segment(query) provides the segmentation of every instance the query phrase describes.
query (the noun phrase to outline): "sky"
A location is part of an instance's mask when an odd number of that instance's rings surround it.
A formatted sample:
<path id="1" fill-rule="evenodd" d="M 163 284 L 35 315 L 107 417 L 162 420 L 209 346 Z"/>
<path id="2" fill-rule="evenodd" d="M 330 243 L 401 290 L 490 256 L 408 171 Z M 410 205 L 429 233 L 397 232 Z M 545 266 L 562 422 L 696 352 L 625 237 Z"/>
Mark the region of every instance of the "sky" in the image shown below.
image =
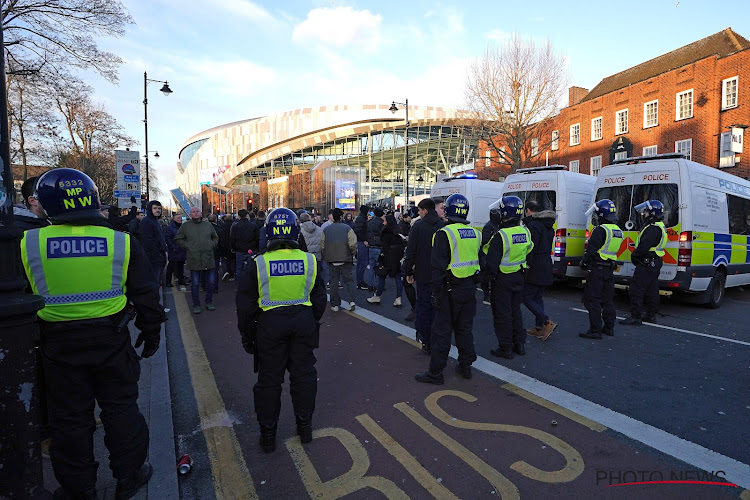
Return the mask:
<path id="1" fill-rule="evenodd" d="M 240 0 L 121 0 L 135 21 L 121 38 L 98 39 L 99 47 L 123 58 L 118 84 L 112 84 L 90 72 L 82 76 L 95 90 L 95 96 L 140 145 L 135 147 L 145 155 L 143 116 L 143 71 L 151 79 L 168 81 L 173 93 L 167 98 L 160 93 L 161 83 L 148 83 L 149 150 L 159 152 L 160 158 L 150 157 L 150 168 L 156 168 L 164 200 L 174 183 L 179 151 L 184 142 L 200 132 L 224 124 L 302 108 L 338 104 L 382 104 L 409 99 L 410 105 L 464 108 L 467 68 L 492 44 L 501 44 L 514 31 L 539 43 L 549 42 L 566 58 L 569 84 L 591 89 L 604 78 L 729 27 L 750 40 L 750 1 L 723 3 L 704 0 L 632 0 L 628 2 L 539 0 L 532 2 L 499 0 L 409 1 Z"/>

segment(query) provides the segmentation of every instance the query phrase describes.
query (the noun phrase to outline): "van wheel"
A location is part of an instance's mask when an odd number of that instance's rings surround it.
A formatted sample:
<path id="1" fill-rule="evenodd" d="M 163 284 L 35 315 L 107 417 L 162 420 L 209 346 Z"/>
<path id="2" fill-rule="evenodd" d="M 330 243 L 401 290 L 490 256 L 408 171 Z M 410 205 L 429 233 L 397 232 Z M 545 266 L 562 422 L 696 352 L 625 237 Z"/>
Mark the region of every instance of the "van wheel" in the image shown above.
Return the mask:
<path id="1" fill-rule="evenodd" d="M 710 283 L 707 291 L 708 295 L 708 299 L 706 306 L 713 309 L 718 309 L 720 306 L 725 294 L 725 286 L 726 278 L 723 272 L 717 271 Z"/>

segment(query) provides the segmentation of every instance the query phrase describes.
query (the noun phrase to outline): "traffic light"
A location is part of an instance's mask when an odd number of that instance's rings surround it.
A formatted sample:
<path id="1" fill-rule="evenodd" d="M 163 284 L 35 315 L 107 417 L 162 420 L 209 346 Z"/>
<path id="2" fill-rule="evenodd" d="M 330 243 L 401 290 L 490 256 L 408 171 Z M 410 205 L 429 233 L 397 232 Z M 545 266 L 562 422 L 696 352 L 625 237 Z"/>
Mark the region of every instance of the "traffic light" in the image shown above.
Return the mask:
<path id="1" fill-rule="evenodd" d="M 253 206 L 253 200 L 252 198 L 248 198 L 247 203 L 247 210 L 250 211 L 252 210 Z"/>

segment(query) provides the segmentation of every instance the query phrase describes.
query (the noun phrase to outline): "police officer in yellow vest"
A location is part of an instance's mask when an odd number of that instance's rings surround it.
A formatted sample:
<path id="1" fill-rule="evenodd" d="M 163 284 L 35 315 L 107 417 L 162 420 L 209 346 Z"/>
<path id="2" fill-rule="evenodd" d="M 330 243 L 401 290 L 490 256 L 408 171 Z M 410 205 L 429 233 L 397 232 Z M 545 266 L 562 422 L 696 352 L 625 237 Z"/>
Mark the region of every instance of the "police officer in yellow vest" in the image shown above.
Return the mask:
<path id="1" fill-rule="evenodd" d="M 664 223 L 662 221 L 664 214 L 663 204 L 657 200 L 649 200 L 634 207 L 635 211 L 643 218 L 645 225 L 641 231 L 635 243 L 636 247 L 631 256 L 631 262 L 636 266 L 629 288 L 631 307 L 630 317 L 620 321 L 621 324 L 639 326 L 643 321 L 653 322 L 659 306 L 659 291 L 658 280 L 668 239 Z"/>
<path id="2" fill-rule="evenodd" d="M 317 383 L 316 359 L 312 350 L 318 346 L 319 322 L 324 313 L 327 300 L 324 282 L 315 256 L 299 249 L 298 242 L 299 230 L 296 213 L 286 208 L 277 208 L 268 215 L 265 228 L 268 245 L 265 251 L 254 256 L 239 275 L 236 299 L 238 323 L 244 349 L 255 356 L 259 374 L 254 389 L 254 401 L 256 414 L 260 427 L 260 446 L 265 453 L 275 451 L 277 426 L 281 405 L 280 397 L 286 371 L 289 371 L 290 389 L 298 434 L 303 444 L 312 441 L 312 417 L 315 407 Z"/>
<path id="3" fill-rule="evenodd" d="M 494 330 L 498 341 L 498 347 L 490 351 L 492 355 L 513 360 L 514 354 L 525 355 L 525 342 L 527 334 L 523 327 L 521 307 L 524 284 L 524 272 L 527 256 L 534 249 L 529 230 L 519 224 L 524 212 L 524 205 L 521 199 L 515 196 L 506 196 L 501 199 L 499 206 L 501 217 L 500 229 L 482 249 L 487 255 L 484 272 L 487 281 L 492 283 L 491 305 L 493 313 Z"/>
<path id="4" fill-rule="evenodd" d="M 96 498 L 96 480 L 98 464 L 94 459 L 93 444 L 95 400 L 100 407 L 106 445 L 110 453 L 110 467 L 117 482 L 116 495 L 118 499 L 129 498 L 151 478 L 152 468 L 146 460 L 150 433 L 137 404 L 140 369 L 139 358 L 131 343 L 127 325 L 132 316 L 131 302 L 137 315 L 135 325 L 141 331 L 135 346 L 144 345 L 141 357 L 150 357 L 158 350 L 160 339 L 160 324 L 165 318 L 163 307 L 159 305 L 158 287 L 145 254 L 138 241 L 127 234 L 111 229 L 102 215 L 97 187 L 87 175 L 72 169 L 58 168 L 41 175 L 34 194 L 54 225 L 27 231 L 21 243 L 21 252 L 26 275 L 34 293 L 44 297 L 45 307 L 38 312 L 41 336 L 41 349 L 47 396 L 49 401 L 50 453 L 53 469 L 61 488 L 55 492 L 55 498 Z"/>
<path id="5" fill-rule="evenodd" d="M 579 333 L 579 337 L 591 339 L 602 339 L 602 333 L 610 336 L 614 335 L 614 327 L 616 319 L 616 310 L 613 302 L 614 294 L 614 280 L 613 271 L 617 265 L 617 256 L 623 241 L 623 233 L 617 224 L 618 220 L 615 205 L 610 199 L 603 199 L 595 203 L 594 209 L 596 216 L 591 219 L 598 224 L 591 233 L 586 250 L 580 264 L 581 269 L 589 272 L 583 297 L 583 303 L 589 313 L 590 328 L 584 333 Z"/>
<path id="6" fill-rule="evenodd" d="M 479 280 L 479 255 L 481 240 L 481 232 L 477 229 L 468 226 L 469 201 L 464 195 L 454 194 L 445 199 L 444 209 L 448 224 L 433 235 L 431 257 L 431 276 L 432 304 L 435 315 L 431 331 L 431 357 L 429 370 L 416 374 L 415 379 L 420 382 L 441 385 L 445 382 L 442 372 L 446 365 L 451 345 L 451 330 L 455 335 L 455 340 L 458 351 L 458 363 L 455 370 L 462 377 L 469 380 L 472 376 L 471 365 L 477 359 L 473 339 L 472 329 L 476 308 L 475 288 Z"/>

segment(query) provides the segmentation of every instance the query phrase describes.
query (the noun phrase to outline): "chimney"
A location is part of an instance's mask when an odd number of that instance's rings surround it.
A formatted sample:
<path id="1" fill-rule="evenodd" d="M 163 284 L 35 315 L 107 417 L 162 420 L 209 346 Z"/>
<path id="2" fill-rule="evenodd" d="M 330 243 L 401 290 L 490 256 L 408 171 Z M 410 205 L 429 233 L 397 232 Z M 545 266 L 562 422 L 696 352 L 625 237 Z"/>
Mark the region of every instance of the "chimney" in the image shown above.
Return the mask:
<path id="1" fill-rule="evenodd" d="M 589 92 L 589 90 L 581 87 L 573 86 L 569 88 L 569 106 L 573 106 L 581 102 L 581 101 Z"/>

